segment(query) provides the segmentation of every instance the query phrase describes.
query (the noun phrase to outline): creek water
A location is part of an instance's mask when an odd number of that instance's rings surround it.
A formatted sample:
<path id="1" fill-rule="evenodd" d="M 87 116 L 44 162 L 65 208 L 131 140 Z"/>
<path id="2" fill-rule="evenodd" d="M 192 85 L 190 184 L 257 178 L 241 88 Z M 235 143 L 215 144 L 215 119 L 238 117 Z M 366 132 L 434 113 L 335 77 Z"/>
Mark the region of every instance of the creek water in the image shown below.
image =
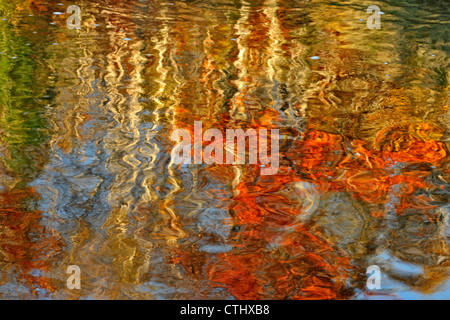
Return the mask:
<path id="1" fill-rule="evenodd" d="M 162 1 L 76 0 L 72 2 L 36 0 L 0 1 L 0 299 L 450 299 L 449 224 L 450 173 L 449 158 L 449 38 L 450 8 L 445 0 L 341 0 L 206 0 Z M 201 121 L 204 129 L 279 129 L 279 171 L 273 175 L 261 175 L 261 164 L 175 164 L 170 157 L 175 144 L 170 135 L 179 128 L 193 132 L 194 121 Z M 67 267 L 74 265 L 81 269 L 81 289 L 69 289 Z M 369 29 L 367 8 L 372 5 L 380 7 L 380 29 Z M 68 28 L 68 6 L 80 7 L 80 28 Z M 369 266 L 379 266 L 380 288 L 367 288 Z"/>

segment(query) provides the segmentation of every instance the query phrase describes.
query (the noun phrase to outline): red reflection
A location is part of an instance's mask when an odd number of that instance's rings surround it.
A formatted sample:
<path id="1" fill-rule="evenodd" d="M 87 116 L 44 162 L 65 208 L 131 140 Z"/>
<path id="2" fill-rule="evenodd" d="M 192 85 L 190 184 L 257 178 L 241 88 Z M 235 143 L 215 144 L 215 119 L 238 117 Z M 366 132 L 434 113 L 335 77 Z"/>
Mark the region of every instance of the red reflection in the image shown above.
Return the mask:
<path id="1" fill-rule="evenodd" d="M 53 233 L 50 233 L 40 222 L 42 218 L 42 213 L 37 211 L 30 211 L 24 208 L 26 200 L 37 196 L 33 189 L 29 188 L 25 190 L 13 190 L 9 192 L 0 194 L 0 224 L 3 230 L 0 234 L 0 251 L 4 258 L 4 262 L 6 266 L 6 270 L 14 269 L 17 276 L 16 280 L 27 286 L 33 294 L 51 293 L 55 291 L 57 287 L 53 281 L 46 275 L 49 270 L 51 265 L 49 257 L 60 252 L 61 242 L 59 237 Z"/>

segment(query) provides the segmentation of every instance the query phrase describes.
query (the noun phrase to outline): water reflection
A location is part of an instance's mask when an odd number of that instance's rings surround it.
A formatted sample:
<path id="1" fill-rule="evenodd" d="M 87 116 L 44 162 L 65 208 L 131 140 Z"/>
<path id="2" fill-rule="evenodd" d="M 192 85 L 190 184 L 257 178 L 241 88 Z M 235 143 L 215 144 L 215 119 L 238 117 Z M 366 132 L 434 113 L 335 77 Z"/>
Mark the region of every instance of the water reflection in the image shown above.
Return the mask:
<path id="1" fill-rule="evenodd" d="M 0 4 L 2 16 L 0 46 L 0 155 L 0 226 L 1 298 L 103 299 L 332 299 L 449 297 L 449 198 L 448 134 L 449 130 L 448 33 L 449 9 L 438 1 L 342 1 L 249 0 L 233 1 L 76 1 L 82 10 L 82 27 L 78 30 L 67 30 L 65 10 L 69 3 L 38 0 L 14 0 Z M 175 165 L 169 157 L 174 143 L 168 138 L 176 127 L 193 131 L 194 121 L 202 120 L 204 129 L 259 128 L 280 129 L 280 170 L 275 176 L 262 176 L 258 165 Z M 383 271 L 382 289 L 375 292 L 366 289 L 366 268 L 378 264 Z M 384 13 L 380 30 L 366 29 L 367 6 L 377 3 Z M 66 268 L 77 264 L 82 270 L 82 290 L 68 290 Z"/>

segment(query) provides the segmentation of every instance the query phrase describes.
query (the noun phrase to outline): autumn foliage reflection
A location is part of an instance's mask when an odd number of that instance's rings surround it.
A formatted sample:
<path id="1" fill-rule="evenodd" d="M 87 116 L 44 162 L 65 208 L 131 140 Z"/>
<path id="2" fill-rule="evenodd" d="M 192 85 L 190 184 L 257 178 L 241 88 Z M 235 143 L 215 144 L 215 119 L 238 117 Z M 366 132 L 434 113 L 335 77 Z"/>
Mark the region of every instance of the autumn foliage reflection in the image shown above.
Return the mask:
<path id="1" fill-rule="evenodd" d="M 51 278 L 48 273 L 51 265 L 51 258 L 60 252 L 62 243 L 60 237 L 42 226 L 40 222 L 42 218 L 42 213 L 38 211 L 31 211 L 26 209 L 26 201 L 38 196 L 31 188 L 23 190 L 16 189 L 0 194 L 0 223 L 2 226 L 2 232 L 0 236 L 0 253 L 3 257 L 2 262 L 2 271 L 7 273 L 13 270 L 17 275 L 17 281 L 25 286 L 30 288 L 30 292 L 34 294 L 49 294 L 55 291 L 58 286 Z"/>
<path id="2" fill-rule="evenodd" d="M 258 166 L 252 166 L 246 171 L 245 176 L 236 187 L 237 193 L 229 210 L 235 225 L 231 241 L 234 248 L 231 252 L 218 254 L 212 262 L 202 261 L 206 266 L 206 274 L 211 286 L 224 287 L 237 299 L 343 299 L 353 294 L 347 285 L 356 279 L 359 269 L 352 264 L 351 257 L 328 241 L 315 231 L 311 231 L 306 224 L 300 223 L 298 218 L 304 214 L 304 207 L 298 205 L 298 200 L 286 195 L 287 188 L 298 182 L 313 183 L 322 193 L 344 191 L 350 193 L 356 200 L 376 204 L 386 203 L 390 194 L 397 194 L 400 199 L 396 209 L 399 215 L 410 206 L 417 206 L 418 196 L 413 196 L 416 191 L 427 187 L 426 180 L 430 173 L 429 166 L 438 166 L 448 155 L 442 143 L 433 139 L 431 133 L 438 131 L 427 123 L 413 124 L 408 128 L 391 128 L 381 131 L 372 145 L 362 140 L 345 141 L 338 135 L 316 130 L 306 130 L 300 139 L 287 149 L 282 155 L 292 166 L 280 168 L 280 173 L 274 176 L 260 176 Z M 178 263 L 189 264 L 188 260 L 199 261 L 188 254 L 184 253 L 179 256 Z M 421 164 L 413 169 L 397 173 L 396 166 L 402 164 L 406 165 Z M 370 212 L 375 217 L 383 217 L 384 212 Z"/>

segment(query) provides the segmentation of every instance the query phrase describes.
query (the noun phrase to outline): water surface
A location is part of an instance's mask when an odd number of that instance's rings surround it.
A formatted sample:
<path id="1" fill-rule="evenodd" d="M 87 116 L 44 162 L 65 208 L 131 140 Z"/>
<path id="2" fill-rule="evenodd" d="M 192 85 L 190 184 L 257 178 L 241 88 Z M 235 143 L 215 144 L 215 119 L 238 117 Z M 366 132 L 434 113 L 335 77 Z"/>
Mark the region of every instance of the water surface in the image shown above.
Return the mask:
<path id="1" fill-rule="evenodd" d="M 449 34 L 450 12 L 447 1 L 431 0 L 336 1 L 324 0 L 247 0 L 159 1 L 79 0 L 72 2 L 37 0 L 0 1 L 0 299 L 450 299 L 449 224 L 450 173 L 449 158 Z M 280 171 L 274 176 L 261 176 L 259 165 L 175 165 L 171 160 L 171 134 L 177 127 L 192 130 L 194 121 L 202 121 L 204 129 L 259 128 L 280 129 Z M 375 264 L 382 270 L 381 289 L 368 291 L 366 269 Z M 68 265 L 78 265 L 81 270 L 81 289 L 69 290 L 66 285 Z M 66 8 L 78 4 L 83 15 L 80 29 L 68 29 Z M 367 29 L 369 5 L 377 5 L 382 9 L 381 29 Z"/>

